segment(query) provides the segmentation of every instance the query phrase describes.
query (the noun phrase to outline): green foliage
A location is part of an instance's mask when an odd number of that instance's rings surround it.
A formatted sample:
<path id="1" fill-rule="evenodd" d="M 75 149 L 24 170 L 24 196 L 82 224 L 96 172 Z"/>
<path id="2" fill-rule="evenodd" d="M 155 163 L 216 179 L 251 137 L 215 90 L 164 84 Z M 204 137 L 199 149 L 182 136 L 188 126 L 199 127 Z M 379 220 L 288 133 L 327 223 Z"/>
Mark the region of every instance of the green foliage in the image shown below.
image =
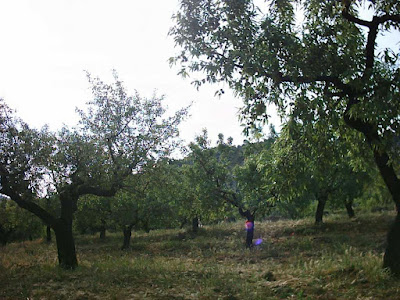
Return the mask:
<path id="1" fill-rule="evenodd" d="M 180 0 L 181 6 L 173 18 L 176 24 L 169 30 L 180 50 L 170 63 L 179 63 L 182 68 L 181 74 L 197 73 L 201 78 L 194 81 L 195 86 L 222 81 L 227 83 L 243 100 L 241 115 L 247 135 L 268 120 L 266 107 L 271 104 L 276 105 L 280 114 L 286 117 L 288 127 L 292 127 L 292 122 L 311 127 L 315 134 L 325 136 L 334 129 L 336 139 L 351 139 L 344 127 L 344 123 L 364 135 L 364 140 L 374 153 L 374 159 L 395 203 L 400 207 L 398 168 L 398 134 L 400 126 L 400 88 L 398 54 L 387 48 L 381 54 L 375 53 L 376 36 L 390 29 L 398 31 L 400 27 L 400 7 L 396 1 L 329 1 L 270 1 L 257 7 L 255 1 L 187 0 Z M 293 179 L 286 189 L 291 194 L 310 189 L 304 180 L 294 184 Z M 370 21 L 361 19 L 360 13 L 367 6 L 375 17 Z M 323 144 L 316 147 L 325 157 L 319 157 L 318 161 L 331 160 L 331 155 L 323 154 Z M 365 147 L 360 145 L 358 137 L 350 142 L 352 148 L 359 147 L 359 154 Z M 324 180 L 329 183 L 332 176 L 327 175 Z M 307 134 L 300 131 L 291 134 Z M 331 143 L 326 143 L 325 147 L 331 147 Z M 321 170 L 326 166 L 321 162 Z"/>
<path id="2" fill-rule="evenodd" d="M 185 196 L 182 192 L 182 184 L 180 180 L 182 177 L 177 167 L 167 159 L 163 159 L 149 165 L 139 173 L 130 176 L 124 183 L 124 189 L 113 198 L 111 210 L 114 219 L 120 228 L 126 225 L 132 224 L 136 230 L 142 229 L 147 231 L 154 229 L 177 227 L 179 223 L 179 201 Z"/>
<path id="3" fill-rule="evenodd" d="M 23 209 L 19 207 L 12 201 L 8 199 L 0 197 L 0 244 L 5 245 L 11 242 L 36 239 L 43 236 L 43 224 L 40 219 Z"/>
<path id="4" fill-rule="evenodd" d="M 41 180 L 46 171 L 43 157 L 45 157 L 51 149 L 49 143 L 50 137 L 46 127 L 39 131 L 32 129 L 20 119 L 15 116 L 13 111 L 7 106 L 3 99 L 0 99 L 0 193 L 6 195 L 19 193 L 31 201 L 41 192 Z"/>
<path id="5" fill-rule="evenodd" d="M 75 215 L 75 223 L 74 221 L 75 228 L 80 234 L 87 233 L 93 233 L 108 229 L 113 229 L 115 220 L 112 219 L 111 204 L 112 199 L 107 197 L 99 197 L 91 195 L 84 195 L 78 205 L 78 209 Z"/>
<path id="6" fill-rule="evenodd" d="M 77 267 L 77 262 L 72 234 L 73 215 L 78 207 L 78 200 L 85 195 L 108 197 L 114 196 L 122 187 L 124 179 L 130 175 L 141 171 L 148 163 L 166 156 L 178 145 L 178 125 L 187 114 L 187 109 L 181 109 L 171 116 L 165 118 L 166 112 L 162 105 L 163 97 L 154 96 L 150 99 L 142 98 L 137 92 L 133 97 L 128 95 L 122 83 L 114 72 L 114 84 L 103 83 L 99 78 L 93 78 L 88 74 L 89 82 L 92 88 L 93 100 L 87 103 L 87 111 L 78 110 L 81 120 L 78 127 L 71 129 L 65 127 L 57 134 L 49 132 L 46 127 L 41 131 L 32 130 L 25 124 L 13 116 L 13 112 L 0 99 L 0 193 L 8 196 L 21 207 L 26 209 L 40 218 L 55 231 L 59 249 L 59 262 L 63 267 L 71 269 Z M 44 195 L 46 191 L 50 195 L 54 194 L 60 203 L 60 213 L 55 216 L 53 208 L 43 206 L 36 201 L 36 195 Z"/>
<path id="7" fill-rule="evenodd" d="M 71 178 L 81 189 L 80 195 L 89 194 L 95 194 L 99 196 L 108 196 L 113 193 L 102 193 L 101 191 L 106 189 L 115 191 L 119 189 L 124 179 L 133 172 L 137 172 L 148 163 L 159 157 L 168 156 L 177 144 L 178 131 L 177 126 L 187 114 L 187 109 L 181 109 L 171 116 L 165 117 L 166 111 L 162 104 L 164 97 L 159 97 L 155 95 L 149 99 L 142 97 L 136 92 L 133 96 L 129 96 L 123 84 L 114 72 L 114 82 L 109 84 L 102 81 L 98 78 L 93 78 L 89 73 L 87 76 L 92 89 L 93 99 L 87 103 L 87 110 L 77 110 L 81 117 L 79 127 L 72 130 L 65 128 L 59 133 L 57 147 L 59 151 L 55 154 L 53 167 L 58 173 L 55 184 L 59 190 L 63 185 L 69 185 Z"/>
<path id="8" fill-rule="evenodd" d="M 260 185 L 262 175 L 256 170 L 256 166 L 244 156 L 243 152 L 252 153 L 257 153 L 257 146 L 253 145 L 249 143 L 243 147 L 235 147 L 223 142 L 223 136 L 221 135 L 217 147 L 211 148 L 206 129 L 201 136 L 196 137 L 196 143 L 191 143 L 190 148 L 192 152 L 189 158 L 193 161 L 192 170 L 192 175 L 199 188 L 198 189 L 202 196 L 201 203 L 206 207 L 210 207 L 214 209 L 222 208 L 227 205 L 230 205 L 237 208 L 240 214 L 244 216 L 245 212 L 250 213 L 253 217 L 256 211 L 261 215 L 265 214 L 271 205 L 269 191 L 263 189 Z M 265 145 L 269 145 L 266 141 Z"/>

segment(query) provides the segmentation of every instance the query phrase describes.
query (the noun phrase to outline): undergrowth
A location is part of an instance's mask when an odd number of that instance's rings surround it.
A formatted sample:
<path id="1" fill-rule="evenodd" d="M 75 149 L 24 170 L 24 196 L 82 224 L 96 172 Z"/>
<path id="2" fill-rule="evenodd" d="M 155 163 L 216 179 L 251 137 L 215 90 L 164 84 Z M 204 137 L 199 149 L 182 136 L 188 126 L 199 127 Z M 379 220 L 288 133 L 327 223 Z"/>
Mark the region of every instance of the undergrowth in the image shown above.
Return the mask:
<path id="1" fill-rule="evenodd" d="M 41 240 L 11 244 L 0 249 L 0 299 L 232 299 L 400 299 L 399 281 L 393 278 L 382 267 L 386 233 L 394 214 L 383 213 L 379 214 L 364 214 L 351 220 L 342 215 L 327 217 L 323 225 L 315 226 L 311 219 L 295 221 L 260 222 L 255 224 L 255 236 L 261 243 L 250 250 L 246 249 L 244 244 L 245 234 L 243 222 L 222 224 L 202 227 L 196 236 L 182 230 L 161 230 L 134 234 L 131 248 L 126 251 L 120 250 L 123 235 L 109 233 L 105 241 L 93 236 L 77 236 L 76 241 L 79 265 L 75 271 L 64 271 L 57 266 L 57 251 L 54 243 L 47 244 Z"/>

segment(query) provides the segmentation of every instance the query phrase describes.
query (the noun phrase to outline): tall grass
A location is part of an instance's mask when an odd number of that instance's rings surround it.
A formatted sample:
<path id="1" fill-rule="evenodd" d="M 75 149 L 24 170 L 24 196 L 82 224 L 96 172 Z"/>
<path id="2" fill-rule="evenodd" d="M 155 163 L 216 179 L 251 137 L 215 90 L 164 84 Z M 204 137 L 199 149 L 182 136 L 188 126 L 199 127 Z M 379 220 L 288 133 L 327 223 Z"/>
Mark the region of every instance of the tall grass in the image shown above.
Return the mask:
<path id="1" fill-rule="evenodd" d="M 295 221 L 257 222 L 255 237 L 262 239 L 262 243 L 249 251 L 244 245 L 245 231 L 242 222 L 202 227 L 197 236 L 182 230 L 163 230 L 134 234 L 131 250 L 119 251 L 122 235 L 109 233 L 104 242 L 93 236 L 77 236 L 77 249 L 80 266 L 74 271 L 66 271 L 58 268 L 55 244 L 47 244 L 41 240 L 11 244 L 0 249 L 0 299 L 400 299 L 399 282 L 382 269 L 382 257 L 384 252 L 386 232 L 394 214 L 365 214 L 352 221 L 342 216 L 329 216 L 323 226 L 315 226 L 310 219 Z"/>

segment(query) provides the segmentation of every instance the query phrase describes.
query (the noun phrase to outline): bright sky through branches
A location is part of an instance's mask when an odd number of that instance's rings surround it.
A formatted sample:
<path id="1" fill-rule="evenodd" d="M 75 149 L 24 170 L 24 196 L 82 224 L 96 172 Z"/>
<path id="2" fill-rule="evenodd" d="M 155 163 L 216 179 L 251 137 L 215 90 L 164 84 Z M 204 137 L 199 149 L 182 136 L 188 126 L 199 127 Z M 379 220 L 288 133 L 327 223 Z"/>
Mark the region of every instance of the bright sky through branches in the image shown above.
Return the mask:
<path id="1" fill-rule="evenodd" d="M 91 98 L 84 69 L 104 80 L 112 80 L 112 69 L 116 69 L 129 91 L 133 93 L 135 88 L 141 95 L 150 97 L 155 92 L 166 95 L 166 103 L 172 111 L 194 102 L 191 112 L 192 117 L 181 126 L 181 136 L 188 142 L 193 141 L 195 134 L 201 134 L 202 128 L 207 127 L 210 138 L 215 141 L 218 133 L 222 132 L 226 137 L 233 136 L 235 145 L 242 143 L 243 139 L 237 116 L 241 101 L 228 92 L 220 99 L 214 96 L 217 86 L 204 86 L 198 91 L 190 84 L 191 79 L 183 79 L 177 75 L 178 68 L 170 68 L 167 59 L 175 54 L 173 39 L 167 35 L 172 23 L 171 16 L 179 9 L 178 0 L 149 1 L 111 0 L 18 0 L 0 2 L 0 28 L 1 33 L 0 64 L 0 97 L 4 98 L 7 104 L 17 110 L 17 115 L 33 127 L 39 128 L 47 123 L 55 131 L 64 123 L 72 127 L 77 121 L 76 107 L 83 108 L 85 103 Z"/>
<path id="2" fill-rule="evenodd" d="M 0 4 L 0 36 L 2 46 L 0 50 L 0 97 L 5 99 L 6 103 L 17 111 L 18 116 L 32 126 L 38 128 L 48 123 L 53 130 L 60 128 L 63 123 L 72 126 L 78 122 L 75 107 L 82 108 L 91 97 L 84 70 L 104 80 L 112 80 L 112 69 L 116 69 L 129 91 L 138 90 L 141 95 L 150 97 L 156 89 L 158 94 L 166 94 L 166 103 L 172 111 L 194 102 L 191 112 L 192 117 L 181 126 L 181 135 L 188 143 L 206 127 L 212 140 L 216 141 L 218 133 L 223 133 L 225 137 L 232 136 L 236 145 L 242 143 L 243 139 L 237 116 L 238 109 L 241 105 L 241 100 L 235 98 L 229 91 L 220 99 L 214 96 L 217 86 L 213 85 L 204 85 L 198 92 L 190 83 L 192 78 L 184 79 L 177 75 L 178 67 L 170 68 L 167 59 L 177 53 L 172 38 L 167 36 L 168 31 L 172 24 L 171 16 L 179 9 L 179 0 L 136 1 L 128 0 L 2 0 Z M 396 35 L 379 39 L 398 51 L 400 36 L 396 31 Z M 269 120 L 276 125 L 280 123 L 276 117 Z M 265 1 L 257 0 L 256 3 L 263 5 Z M 276 114 L 271 110 L 270 115 Z"/>

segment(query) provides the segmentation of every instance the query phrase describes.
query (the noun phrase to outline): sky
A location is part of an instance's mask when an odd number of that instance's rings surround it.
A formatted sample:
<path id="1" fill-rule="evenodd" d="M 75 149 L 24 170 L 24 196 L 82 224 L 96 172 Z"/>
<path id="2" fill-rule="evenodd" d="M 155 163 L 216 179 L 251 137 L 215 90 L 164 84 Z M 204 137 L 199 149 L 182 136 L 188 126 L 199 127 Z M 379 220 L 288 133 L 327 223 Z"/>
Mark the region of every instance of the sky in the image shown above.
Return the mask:
<path id="1" fill-rule="evenodd" d="M 188 143 L 194 140 L 195 134 L 200 134 L 203 128 L 207 128 L 211 139 L 216 142 L 218 133 L 222 133 L 227 137 L 232 136 L 235 144 L 241 144 L 244 139 L 237 114 L 242 101 L 234 97 L 229 91 L 219 99 L 214 95 L 218 87 L 213 85 L 202 86 L 199 91 L 191 84 L 192 78 L 184 79 L 178 75 L 178 66 L 171 68 L 167 60 L 179 51 L 174 46 L 173 38 L 167 35 L 173 23 L 171 16 L 179 9 L 178 0 L 149 0 L 145 1 L 129 0 L 0 0 L 0 98 L 4 99 L 9 106 L 17 111 L 17 115 L 32 127 L 39 128 L 46 124 L 53 130 L 58 130 L 65 124 L 71 127 L 77 124 L 78 116 L 75 111 L 76 107 L 83 108 L 91 96 L 85 70 L 105 81 L 112 82 L 112 70 L 115 69 L 131 95 L 136 89 L 142 96 L 151 97 L 155 90 L 158 95 L 166 95 L 165 103 L 172 112 L 193 102 L 190 112 L 191 116 L 180 128 L 182 138 Z"/>
<path id="2" fill-rule="evenodd" d="M 179 51 L 174 46 L 173 38 L 168 35 L 168 31 L 173 24 L 171 17 L 179 8 L 178 0 L 6 0 L 0 0 L 0 95 L 10 107 L 17 110 L 17 115 L 32 127 L 39 128 L 46 124 L 53 130 L 58 130 L 65 124 L 71 127 L 77 124 L 78 118 L 75 107 L 84 108 L 86 103 L 91 97 L 85 71 L 106 81 L 112 81 L 112 70 L 115 69 L 131 94 L 136 90 L 143 96 L 150 98 L 154 91 L 159 95 L 166 95 L 165 103 L 172 112 L 193 102 L 190 112 L 191 116 L 180 128 L 182 138 L 188 143 L 204 128 L 208 128 L 209 136 L 215 143 L 218 133 L 223 133 L 227 137 L 232 136 L 235 144 L 241 144 L 244 138 L 238 119 L 238 110 L 241 105 L 241 100 L 237 98 L 225 87 L 226 93 L 220 98 L 214 96 L 217 86 L 213 85 L 202 86 L 199 91 L 191 84 L 192 78 L 184 79 L 177 74 L 178 67 L 169 67 L 168 59 Z M 395 37 L 386 37 L 387 41 L 399 48 L 400 34 L 397 32 Z M 268 113 L 273 116 L 270 121 L 276 126 L 280 123 L 273 110 Z"/>

